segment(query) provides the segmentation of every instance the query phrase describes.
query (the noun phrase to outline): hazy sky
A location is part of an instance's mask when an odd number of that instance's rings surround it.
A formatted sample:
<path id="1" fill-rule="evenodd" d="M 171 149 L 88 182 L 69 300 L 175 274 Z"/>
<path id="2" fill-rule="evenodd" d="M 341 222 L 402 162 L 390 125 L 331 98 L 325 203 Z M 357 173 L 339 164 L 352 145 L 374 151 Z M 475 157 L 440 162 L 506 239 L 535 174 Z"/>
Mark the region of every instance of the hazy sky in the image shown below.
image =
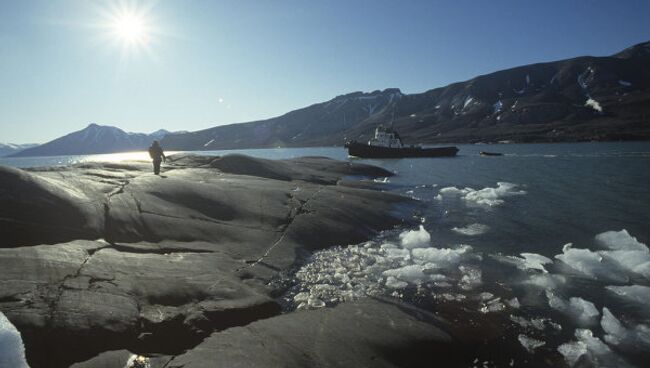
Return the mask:
<path id="1" fill-rule="evenodd" d="M 199 130 L 217 125 L 268 118 L 352 91 L 369 91 L 396 86 L 406 93 L 416 93 L 497 70 L 532 63 L 585 55 L 607 56 L 635 43 L 650 40 L 650 1 L 579 0 L 537 1 L 516 0 L 434 1 L 333 0 L 271 1 L 169 0 L 149 1 L 0 0 L 0 142 L 42 143 L 86 126 L 89 122 L 117 126 L 127 131 L 149 132 L 162 128 L 170 130 Z"/>

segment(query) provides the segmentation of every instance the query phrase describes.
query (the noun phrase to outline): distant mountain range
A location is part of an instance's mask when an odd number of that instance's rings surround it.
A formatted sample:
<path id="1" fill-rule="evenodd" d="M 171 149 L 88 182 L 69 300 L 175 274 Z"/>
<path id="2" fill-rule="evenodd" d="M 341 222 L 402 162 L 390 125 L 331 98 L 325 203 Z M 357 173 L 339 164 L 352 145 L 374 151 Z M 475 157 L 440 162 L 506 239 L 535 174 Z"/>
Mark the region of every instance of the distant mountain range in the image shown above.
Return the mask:
<path id="1" fill-rule="evenodd" d="M 56 139 L 41 145 L 23 150 L 10 155 L 12 157 L 35 156 L 73 155 L 82 154 L 96 154 L 120 152 L 137 151 L 146 149 L 154 139 L 160 140 L 169 132 L 165 130 L 159 130 L 150 134 L 136 133 L 129 133 L 115 127 L 90 124 L 85 128 Z"/>
<path id="2" fill-rule="evenodd" d="M 587 56 L 552 62 L 528 65 L 476 77 L 470 80 L 416 94 L 402 94 L 398 88 L 368 93 L 357 92 L 339 96 L 329 101 L 316 104 L 267 120 L 221 126 L 195 132 L 167 135 L 162 141 L 164 148 L 176 150 L 194 150 L 292 146 L 319 146 L 342 145 L 345 139 L 368 140 L 378 124 L 393 124 L 406 143 L 479 142 L 513 141 L 518 142 L 545 142 L 603 140 L 650 140 L 650 42 L 645 42 L 608 57 L 595 57 Z"/>
<path id="3" fill-rule="evenodd" d="M 399 89 L 393 88 L 368 93 L 356 92 L 338 96 L 331 100 L 299 109 L 271 119 L 219 126 L 200 131 L 172 133 L 162 130 L 150 134 L 128 133 L 114 127 L 91 124 L 86 128 L 36 147 L 13 152 L 12 156 L 35 156 L 110 153 L 145 149 L 153 139 L 159 139 L 166 150 L 206 150 L 273 147 L 326 146 L 341 145 L 347 140 L 367 140 L 379 124 L 393 125 L 406 143 L 464 143 L 510 141 L 515 142 L 556 142 L 571 141 L 650 140 L 650 41 L 633 46 L 611 56 L 603 57 L 586 56 L 552 62 L 527 65 L 476 77 L 470 80 L 416 94 L 403 94 Z"/>
<path id="4" fill-rule="evenodd" d="M 0 157 L 9 155 L 20 151 L 29 148 L 37 146 L 37 144 L 20 144 L 4 143 L 0 143 Z"/>

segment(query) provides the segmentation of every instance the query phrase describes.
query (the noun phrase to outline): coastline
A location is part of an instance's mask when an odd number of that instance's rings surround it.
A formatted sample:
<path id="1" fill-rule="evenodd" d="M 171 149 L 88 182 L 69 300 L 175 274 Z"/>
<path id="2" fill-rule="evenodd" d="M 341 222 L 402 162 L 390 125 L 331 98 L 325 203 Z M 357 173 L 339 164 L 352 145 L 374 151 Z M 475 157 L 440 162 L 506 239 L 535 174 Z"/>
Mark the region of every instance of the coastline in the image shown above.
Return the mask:
<path id="1" fill-rule="evenodd" d="M 409 198 L 351 185 L 346 176 L 385 177 L 393 174 L 377 167 L 313 157 L 274 161 L 239 155 L 217 156 L 173 155 L 162 176 L 151 175 L 148 163 L 86 163 L 63 167 L 24 170 L 0 167 L 4 195 L 0 208 L 4 242 L 0 252 L 0 280 L 3 284 L 0 308 L 22 334 L 30 367 L 63 367 L 90 359 L 99 354 L 123 349 L 137 354 L 174 356 L 186 352 L 214 333 L 281 315 L 280 307 L 273 297 L 279 292 L 269 282 L 296 265 L 305 254 L 334 245 L 358 243 L 395 226 L 414 223 L 410 212 L 416 203 Z M 444 341 L 441 334 L 413 332 L 406 322 L 404 341 L 423 338 Z M 354 308 L 389 309 L 379 302 L 362 301 Z M 394 319 L 413 318 L 397 309 L 386 313 Z M 317 320 L 322 311 L 304 312 Z M 386 319 L 367 321 L 380 326 Z"/>

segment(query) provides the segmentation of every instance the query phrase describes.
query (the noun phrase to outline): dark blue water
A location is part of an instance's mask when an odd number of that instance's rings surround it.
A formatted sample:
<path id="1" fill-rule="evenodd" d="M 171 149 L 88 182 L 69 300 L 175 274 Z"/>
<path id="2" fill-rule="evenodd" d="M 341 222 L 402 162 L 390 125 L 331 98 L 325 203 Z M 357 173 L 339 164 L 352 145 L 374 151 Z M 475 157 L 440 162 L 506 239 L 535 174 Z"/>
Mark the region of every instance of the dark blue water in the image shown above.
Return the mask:
<path id="1" fill-rule="evenodd" d="M 394 177 L 377 181 L 378 188 L 419 199 L 424 203 L 423 230 L 405 228 L 389 231 L 364 245 L 346 244 L 314 254 L 293 277 L 294 286 L 285 298 L 291 308 L 317 308 L 368 295 L 393 297 L 429 310 L 459 325 L 457 333 L 475 336 L 481 341 L 470 361 L 478 360 L 478 366 L 543 366 L 644 366 L 650 350 L 650 256 L 646 245 L 650 243 L 650 142 L 619 143 L 461 145 L 458 157 L 384 160 L 349 159 L 343 148 L 270 149 L 202 152 L 202 154 L 220 155 L 234 152 L 275 159 L 317 155 L 381 166 L 395 173 Z M 45 166 L 97 160 L 112 161 L 113 155 L 45 158 L 0 159 L 0 164 L 22 167 Z M 500 152 L 503 156 L 480 156 L 479 151 Z M 312 274 L 327 275 L 314 284 Z"/>

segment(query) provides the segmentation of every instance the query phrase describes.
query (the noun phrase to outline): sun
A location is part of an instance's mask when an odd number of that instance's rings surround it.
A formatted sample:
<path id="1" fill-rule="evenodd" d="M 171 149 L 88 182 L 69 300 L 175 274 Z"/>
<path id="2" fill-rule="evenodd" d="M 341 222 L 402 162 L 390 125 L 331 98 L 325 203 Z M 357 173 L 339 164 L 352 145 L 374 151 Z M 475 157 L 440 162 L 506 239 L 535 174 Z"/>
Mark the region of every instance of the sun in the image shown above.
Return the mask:
<path id="1" fill-rule="evenodd" d="M 150 37 L 150 30 L 145 16 L 134 11 L 128 10 L 122 10 L 113 17 L 110 28 L 115 39 L 127 46 L 136 45 L 146 45 Z"/>
<path id="2" fill-rule="evenodd" d="M 139 43 L 146 42 L 148 35 L 147 27 L 145 19 L 141 15 L 130 13 L 132 14 L 127 13 L 121 14 L 113 21 L 112 28 L 115 37 L 126 43 Z"/>
<path id="3" fill-rule="evenodd" d="M 156 1 L 117 0 L 115 1 L 98 3 L 95 9 L 98 17 L 96 26 L 102 30 L 103 43 L 113 47 L 107 48 L 110 52 L 119 51 L 121 64 L 130 60 L 142 60 L 142 56 L 146 56 L 152 60 L 157 60 L 154 48 L 160 42 L 159 38 L 163 33 L 161 28 L 157 25 L 158 21 L 154 16 L 153 12 Z"/>

